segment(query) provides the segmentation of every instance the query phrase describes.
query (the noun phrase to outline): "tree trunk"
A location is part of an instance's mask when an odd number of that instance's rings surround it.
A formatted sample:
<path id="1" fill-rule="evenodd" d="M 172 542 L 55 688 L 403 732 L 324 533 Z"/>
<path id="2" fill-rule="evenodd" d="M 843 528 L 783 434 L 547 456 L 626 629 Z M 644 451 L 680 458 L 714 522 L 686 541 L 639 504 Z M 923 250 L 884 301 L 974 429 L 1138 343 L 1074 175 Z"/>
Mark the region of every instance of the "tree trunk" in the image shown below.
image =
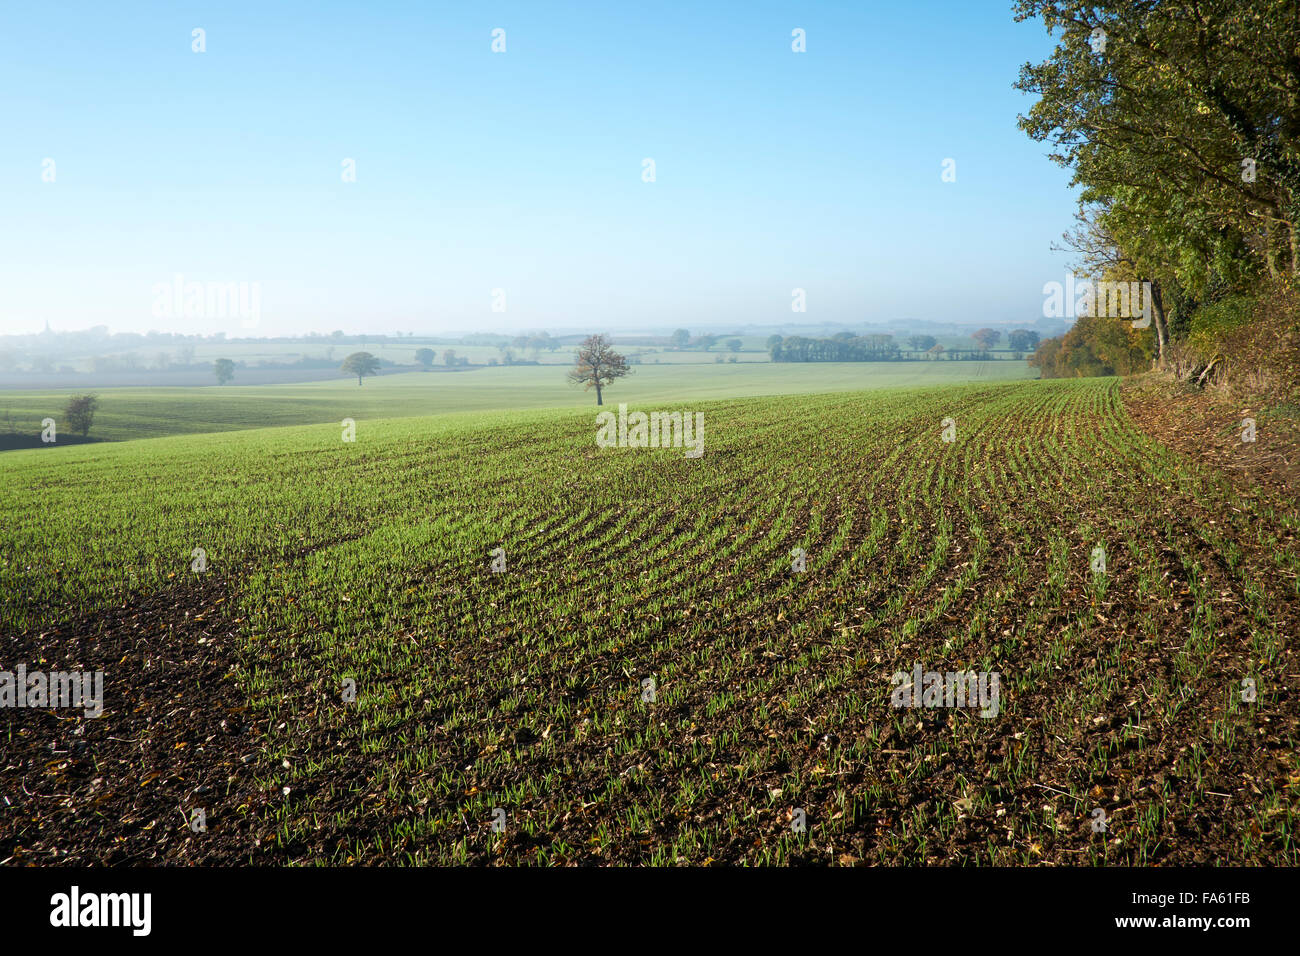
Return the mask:
<path id="1" fill-rule="evenodd" d="M 1265 213 L 1265 259 L 1270 278 L 1277 279 L 1279 275 L 1279 233 L 1277 221 L 1273 218 L 1272 211 L 1270 210 Z"/>
<path id="2" fill-rule="evenodd" d="M 1289 235 L 1290 268 L 1291 274 L 1300 274 L 1300 234 L 1298 230 L 1300 223 L 1300 203 L 1292 200 L 1285 206 L 1286 224 Z"/>
<path id="3" fill-rule="evenodd" d="M 598 406 L 603 405 L 602 395 L 602 391 L 600 383 L 598 377 L 595 381 L 595 385 L 597 393 L 597 402 Z"/>
<path id="4" fill-rule="evenodd" d="M 1150 296 L 1157 341 L 1157 366 L 1162 369 L 1165 367 L 1166 357 L 1166 348 L 1168 340 L 1168 329 L 1158 280 L 1152 279 L 1150 286 Z"/>

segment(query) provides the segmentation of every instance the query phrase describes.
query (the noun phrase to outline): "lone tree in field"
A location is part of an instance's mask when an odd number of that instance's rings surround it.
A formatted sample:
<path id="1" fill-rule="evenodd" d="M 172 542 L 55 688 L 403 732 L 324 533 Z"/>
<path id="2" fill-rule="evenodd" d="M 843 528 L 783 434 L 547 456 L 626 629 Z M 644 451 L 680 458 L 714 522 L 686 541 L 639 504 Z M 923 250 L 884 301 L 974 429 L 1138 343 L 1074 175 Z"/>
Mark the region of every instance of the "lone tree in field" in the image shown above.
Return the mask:
<path id="1" fill-rule="evenodd" d="M 64 410 L 64 415 L 73 431 L 80 433 L 83 438 L 87 436 L 92 425 L 95 412 L 99 406 L 97 396 L 93 394 L 75 395 L 68 402 Z"/>
<path id="2" fill-rule="evenodd" d="M 436 352 L 428 348 L 420 348 L 415 353 L 415 360 L 426 369 L 431 368 L 436 358 Z"/>
<path id="3" fill-rule="evenodd" d="M 986 351 L 992 348 L 1001 339 L 1001 332 L 990 328 L 982 328 L 972 333 L 971 337 Z"/>
<path id="4" fill-rule="evenodd" d="M 235 367 L 233 361 L 229 359 L 222 358 L 214 361 L 213 366 L 214 375 L 217 379 L 219 385 L 223 385 L 229 382 L 233 378 Z"/>
<path id="5" fill-rule="evenodd" d="M 367 375 L 373 375 L 377 373 L 380 367 L 379 361 L 373 354 L 366 352 L 355 352 L 348 356 L 341 365 L 341 371 L 357 375 L 359 387 L 363 384 L 363 377 Z"/>
<path id="6" fill-rule="evenodd" d="M 670 338 L 671 344 L 678 349 L 684 348 L 689 344 L 691 336 L 688 330 L 679 328 L 673 332 Z"/>
<path id="7" fill-rule="evenodd" d="M 584 340 L 575 355 L 575 365 L 568 373 L 569 382 L 584 385 L 586 389 L 596 388 L 598 406 L 603 404 L 602 389 L 615 379 L 628 375 L 631 371 L 624 356 L 612 350 L 611 344 L 603 335 L 595 334 Z"/>

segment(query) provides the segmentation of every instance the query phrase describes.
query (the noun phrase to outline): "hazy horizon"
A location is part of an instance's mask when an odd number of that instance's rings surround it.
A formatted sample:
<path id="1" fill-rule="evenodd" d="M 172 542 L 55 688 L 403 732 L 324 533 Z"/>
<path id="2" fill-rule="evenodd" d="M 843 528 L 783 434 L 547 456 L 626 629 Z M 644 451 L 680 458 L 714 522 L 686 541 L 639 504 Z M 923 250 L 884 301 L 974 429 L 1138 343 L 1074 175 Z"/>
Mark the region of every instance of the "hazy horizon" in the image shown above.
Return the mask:
<path id="1" fill-rule="evenodd" d="M 205 333 L 183 329 L 148 328 L 141 330 L 115 328 L 100 323 L 63 328 L 52 324 L 48 330 L 55 335 L 85 335 L 97 328 L 105 328 L 109 335 L 125 334 L 147 336 L 152 334 L 214 337 L 223 333 L 228 340 L 269 340 L 281 338 L 304 340 L 315 338 L 328 342 L 336 330 L 348 338 L 368 336 L 406 339 L 441 338 L 452 339 L 478 335 L 496 335 L 507 336 L 545 332 L 558 338 L 599 333 L 615 335 L 622 338 L 665 337 L 681 325 L 622 327 L 608 325 L 598 328 L 583 326 L 524 327 L 515 329 L 487 326 L 476 329 L 456 328 L 432 331 L 418 329 L 309 329 L 304 332 L 273 334 L 255 329 L 247 330 L 236 329 Z M 1050 326 L 1068 327 L 1073 322 L 1040 317 L 1030 321 L 992 320 L 985 323 L 933 320 L 900 319 L 877 322 L 792 322 L 765 324 L 749 323 L 725 325 L 700 324 L 687 330 L 694 335 L 784 334 L 781 329 L 798 329 L 809 333 L 822 329 L 877 331 L 893 330 L 906 332 L 948 328 L 973 331 L 984 325 L 999 329 L 1025 328 L 1030 330 Z M 32 331 L 0 332 L 0 338 L 40 336 L 46 329 L 42 328 Z"/>

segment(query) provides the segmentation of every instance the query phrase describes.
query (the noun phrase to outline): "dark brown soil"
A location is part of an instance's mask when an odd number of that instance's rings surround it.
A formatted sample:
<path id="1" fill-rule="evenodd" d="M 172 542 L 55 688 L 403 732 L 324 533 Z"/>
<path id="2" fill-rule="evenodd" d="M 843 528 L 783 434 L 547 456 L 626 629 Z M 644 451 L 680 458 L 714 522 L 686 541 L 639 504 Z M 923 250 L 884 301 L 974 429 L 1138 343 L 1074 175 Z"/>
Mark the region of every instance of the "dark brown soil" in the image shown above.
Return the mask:
<path id="1" fill-rule="evenodd" d="M 0 709 L 0 731 L 5 741 L 0 777 L 0 860 L 10 865 L 62 863 L 86 865 L 236 862 L 249 859 L 269 797 L 255 783 L 265 729 L 248 711 L 234 678 L 237 670 L 225 582 L 210 578 L 64 624 L 56 629 L 3 639 L 3 669 L 12 670 L 21 662 L 31 671 L 103 670 L 104 713 L 88 718 L 82 709 Z M 192 811 L 206 809 L 206 832 L 191 830 Z M 216 805 L 241 808 L 237 814 L 213 812 Z"/>

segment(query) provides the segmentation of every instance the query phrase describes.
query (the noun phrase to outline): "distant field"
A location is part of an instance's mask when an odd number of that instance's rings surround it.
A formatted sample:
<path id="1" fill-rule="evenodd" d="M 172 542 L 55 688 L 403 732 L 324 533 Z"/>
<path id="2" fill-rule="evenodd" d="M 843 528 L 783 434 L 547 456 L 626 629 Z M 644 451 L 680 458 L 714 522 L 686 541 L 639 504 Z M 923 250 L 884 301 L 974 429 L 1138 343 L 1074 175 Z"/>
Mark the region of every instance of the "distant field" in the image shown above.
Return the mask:
<path id="1" fill-rule="evenodd" d="M 454 412 L 557 407 L 594 407 L 594 395 L 566 383 L 562 367 L 522 367 L 473 369 L 451 373 L 401 372 L 370 378 L 359 388 L 353 378 L 270 386 L 210 386 L 198 388 L 143 388 L 97 389 L 101 402 L 91 437 L 118 440 L 262 427 L 415 416 Z M 1020 362 L 943 362 L 678 365 L 641 365 L 606 391 L 607 403 L 671 402 L 981 381 L 1018 380 L 1037 377 L 1037 371 Z M 43 417 L 59 417 L 69 395 L 77 389 L 50 391 L 0 391 L 0 432 L 39 433 Z"/>
<path id="2" fill-rule="evenodd" d="M 503 352 L 495 346 L 440 344 L 427 346 L 413 340 L 409 342 L 359 343 L 339 344 L 326 340 L 315 343 L 251 341 L 247 342 L 205 342 L 194 347 L 194 359 L 205 364 L 222 357 L 250 363 L 295 361 L 303 357 L 326 358 L 339 362 L 353 351 L 368 351 L 382 359 L 402 365 L 413 364 L 415 351 L 425 347 L 435 350 L 440 365 L 447 348 L 474 364 L 486 364 L 489 360 L 502 358 Z M 678 349 L 661 345 L 644 345 L 616 342 L 618 350 L 628 356 L 639 356 L 646 364 L 714 364 L 720 355 L 726 361 L 734 354 L 738 361 L 770 361 L 766 335 L 720 335 L 717 343 L 708 351 L 696 348 Z M 175 354 L 176 347 L 140 345 L 103 353 L 118 356 L 130 353 L 146 366 L 154 363 L 159 353 Z M 571 364 L 574 347 L 570 343 L 552 351 L 540 350 L 535 359 L 545 364 Z M 968 336 L 936 336 L 936 341 L 947 349 L 973 349 L 979 346 Z M 510 347 L 515 358 L 533 358 L 530 350 Z M 1012 360 L 1004 342 L 994 355 L 1001 360 Z M 89 358 L 82 357 L 71 360 L 73 367 L 89 369 Z M 733 353 L 724 343 L 737 338 L 742 344 L 741 352 Z M 907 349 L 906 339 L 897 339 L 900 349 Z"/>
<path id="3" fill-rule="evenodd" d="M 215 384 L 211 363 L 222 358 L 238 363 L 234 385 L 264 385 L 336 380 L 342 376 L 338 368 L 347 354 L 365 350 L 394 365 L 389 373 L 416 369 L 415 351 L 427 347 L 436 352 L 435 368 L 445 369 L 448 349 L 474 367 L 504 362 L 504 353 L 495 347 L 404 344 L 311 344 L 256 341 L 234 343 L 207 342 L 193 347 L 193 353 L 183 364 L 179 349 L 152 346 L 102 353 L 119 359 L 131 354 L 137 364 L 132 368 L 94 369 L 94 361 L 88 354 L 54 359 L 55 366 L 67 366 L 72 372 L 35 372 L 29 365 L 0 371 L 0 391 L 150 387 L 200 387 Z M 743 349 L 734 353 L 720 343 L 708 351 L 628 344 L 616 346 L 635 365 L 680 365 L 713 367 L 720 364 L 767 364 L 771 360 L 764 336 L 739 336 Z M 569 366 L 573 363 L 574 346 L 564 346 L 552 351 L 540 350 L 535 356 L 527 349 L 511 348 L 514 361 L 530 360 L 548 366 Z M 939 340 L 946 349 L 972 349 L 977 346 L 968 337 L 952 336 Z M 1023 365 L 1024 360 L 1005 348 L 991 351 L 992 361 Z M 312 361 L 308 368 L 295 365 L 304 359 Z M 264 363 L 286 364 L 290 367 L 268 367 Z M 903 344 L 905 358 L 913 358 Z"/>
<path id="4" fill-rule="evenodd" d="M 1251 493 L 1146 437 L 1126 414 L 1117 380 L 1099 378 L 672 403 L 705 415 L 705 453 L 595 446 L 591 408 L 359 421 L 355 444 L 335 424 L 8 453 L 0 506 L 0 627 L 14 660 L 105 671 L 105 715 L 1 709 L 0 860 L 15 863 L 939 864 L 1296 864 L 1300 797 L 1295 690 L 1300 518 L 1295 501 Z M 916 669 L 1000 675 L 994 714 L 967 707 L 899 709 L 891 694 Z M 420 391 L 410 378 L 358 390 L 357 398 Z M 668 395 L 673 381 L 641 381 L 618 398 Z M 802 385 L 826 387 L 850 370 L 820 367 Z M 209 830 L 195 835 L 186 822 L 200 809 Z M 1110 829 L 1093 832 L 1098 807 Z"/>

